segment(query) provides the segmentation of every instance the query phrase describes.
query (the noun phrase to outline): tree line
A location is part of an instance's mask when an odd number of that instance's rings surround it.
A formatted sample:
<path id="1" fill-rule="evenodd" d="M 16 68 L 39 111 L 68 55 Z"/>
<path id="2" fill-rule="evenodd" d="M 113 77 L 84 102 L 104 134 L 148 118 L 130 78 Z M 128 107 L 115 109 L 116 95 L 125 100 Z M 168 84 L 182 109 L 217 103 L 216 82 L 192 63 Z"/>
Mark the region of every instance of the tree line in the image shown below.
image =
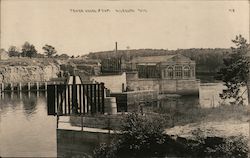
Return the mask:
<path id="1" fill-rule="evenodd" d="M 15 46 L 10 46 L 7 52 L 8 52 L 9 57 L 21 57 L 38 58 L 42 58 L 46 57 L 51 58 L 51 57 L 58 58 L 68 58 L 70 57 L 66 54 L 57 55 L 57 50 L 52 46 L 48 44 L 46 44 L 42 47 L 43 51 L 43 53 L 38 53 L 38 52 L 34 45 L 29 43 L 30 42 L 26 42 L 20 47 L 22 48 L 19 48 Z"/>
<path id="2" fill-rule="evenodd" d="M 129 61 L 134 58 L 138 57 L 149 56 L 155 56 L 168 55 L 181 54 L 187 57 L 188 57 L 196 62 L 197 72 L 212 73 L 216 73 L 223 65 L 223 58 L 231 53 L 231 49 L 214 48 L 216 49 L 206 48 L 207 49 L 199 48 L 192 48 L 190 49 L 179 49 L 175 50 L 157 49 L 143 49 L 123 50 L 118 50 L 117 52 L 113 51 L 108 51 L 94 52 L 89 54 L 88 57 L 94 59 L 100 59 L 100 60 L 108 58 L 118 58 L 122 57 L 124 60 Z"/>

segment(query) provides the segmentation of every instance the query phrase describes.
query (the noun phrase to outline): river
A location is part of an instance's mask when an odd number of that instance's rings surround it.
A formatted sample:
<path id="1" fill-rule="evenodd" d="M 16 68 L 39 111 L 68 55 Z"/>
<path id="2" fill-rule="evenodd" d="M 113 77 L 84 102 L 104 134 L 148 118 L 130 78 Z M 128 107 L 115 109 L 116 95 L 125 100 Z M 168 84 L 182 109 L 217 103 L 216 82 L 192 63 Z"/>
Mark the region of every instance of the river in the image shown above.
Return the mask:
<path id="1" fill-rule="evenodd" d="M 0 106 L 0 156 L 5 157 L 57 157 L 56 144 L 56 119 L 52 116 L 47 116 L 47 108 L 45 94 L 40 93 L 38 97 L 36 93 L 31 93 L 29 98 L 29 94 L 22 94 L 22 98 L 17 94 L 13 94 L 12 96 L 5 94 L 4 99 L 1 99 Z"/>

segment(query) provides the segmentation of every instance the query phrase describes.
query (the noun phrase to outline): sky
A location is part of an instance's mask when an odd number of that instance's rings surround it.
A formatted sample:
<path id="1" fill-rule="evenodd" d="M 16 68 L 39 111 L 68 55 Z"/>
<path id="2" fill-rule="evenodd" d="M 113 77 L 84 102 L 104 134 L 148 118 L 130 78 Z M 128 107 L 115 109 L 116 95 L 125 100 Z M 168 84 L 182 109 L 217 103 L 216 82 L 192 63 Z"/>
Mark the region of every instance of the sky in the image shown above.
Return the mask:
<path id="1" fill-rule="evenodd" d="M 112 50 L 115 48 L 115 42 L 118 41 L 118 49 L 142 49 L 146 48 L 159 49 L 167 49 L 206 48 L 228 48 L 232 46 L 231 40 L 237 35 L 241 34 L 249 41 L 249 1 L 198 1 L 200 0 L 193 1 L 189 0 L 183 1 L 120 1 L 85 1 L 75 0 L 71 1 L 67 0 L 45 0 L 41 1 L 35 0 L 2 0 L 1 7 L 1 37 L 0 46 L 6 50 L 12 45 L 19 47 L 26 41 L 34 45 L 39 52 L 43 52 L 42 47 L 46 44 L 53 45 L 60 54 L 65 53 L 71 55 L 83 55 L 90 52 Z"/>

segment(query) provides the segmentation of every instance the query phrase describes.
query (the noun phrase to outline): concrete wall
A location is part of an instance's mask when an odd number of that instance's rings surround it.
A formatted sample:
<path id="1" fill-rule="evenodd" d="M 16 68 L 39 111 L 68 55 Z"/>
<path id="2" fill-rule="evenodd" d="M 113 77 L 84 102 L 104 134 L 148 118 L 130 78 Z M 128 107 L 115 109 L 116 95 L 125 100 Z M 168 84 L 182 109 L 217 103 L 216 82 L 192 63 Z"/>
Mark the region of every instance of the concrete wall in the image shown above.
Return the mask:
<path id="1" fill-rule="evenodd" d="M 116 97 L 117 107 L 117 111 L 120 112 L 131 112 L 139 110 L 138 107 L 140 101 L 152 103 L 155 102 L 157 102 L 158 95 L 158 91 L 148 90 L 143 90 L 139 91 L 135 91 L 119 93 L 115 93 L 109 94 L 113 97 Z"/>
<path id="2" fill-rule="evenodd" d="M 105 129 L 118 129 L 118 127 L 120 127 L 122 123 L 122 118 L 126 115 L 99 115 L 97 116 L 92 117 L 90 116 L 85 116 L 81 118 L 82 117 L 76 116 L 70 116 L 70 122 L 72 126 L 81 126 L 81 120 L 84 127 L 96 128 Z"/>
<path id="3" fill-rule="evenodd" d="M 159 79 L 137 79 L 133 80 L 129 80 L 127 81 L 127 85 L 129 90 L 137 91 L 142 90 L 154 90 L 159 92 L 160 88 L 159 81 Z"/>
<path id="4" fill-rule="evenodd" d="M 106 88 L 107 88 L 113 93 L 122 92 L 122 86 L 124 83 L 124 87 L 125 89 L 127 85 L 126 84 L 126 73 L 122 73 L 121 75 L 115 75 L 99 76 L 94 76 L 90 77 L 90 80 L 96 81 L 100 83 L 101 82 L 103 82 Z"/>
<path id="5" fill-rule="evenodd" d="M 200 82 L 197 80 L 161 80 L 160 83 L 161 89 L 160 87 L 160 92 L 163 93 L 167 94 L 170 93 L 174 93 L 184 95 L 198 95 L 199 93 L 199 88 Z"/>
<path id="6" fill-rule="evenodd" d="M 128 82 L 127 83 L 130 90 L 152 90 L 160 92 L 158 93 L 172 94 L 191 95 L 198 95 L 199 93 L 199 81 L 197 80 L 179 80 L 161 79 L 139 79 L 135 80 L 128 80 Z"/>

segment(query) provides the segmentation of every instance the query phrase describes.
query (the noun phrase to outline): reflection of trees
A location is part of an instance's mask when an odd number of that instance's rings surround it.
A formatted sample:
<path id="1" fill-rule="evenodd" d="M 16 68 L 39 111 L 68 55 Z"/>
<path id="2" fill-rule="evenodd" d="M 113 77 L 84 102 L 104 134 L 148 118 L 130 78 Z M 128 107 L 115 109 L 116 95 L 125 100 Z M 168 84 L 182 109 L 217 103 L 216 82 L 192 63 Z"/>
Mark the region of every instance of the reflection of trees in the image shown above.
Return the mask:
<path id="1" fill-rule="evenodd" d="M 37 108 L 37 98 L 36 94 L 32 93 L 30 93 L 30 97 L 29 98 L 29 94 L 23 94 L 23 107 L 24 113 L 27 117 L 32 116 L 33 112 L 34 114 Z"/>
<path id="2" fill-rule="evenodd" d="M 18 106 L 19 108 L 21 104 L 21 100 L 14 96 L 15 97 L 11 98 L 11 95 L 15 95 L 10 93 L 9 93 L 5 93 L 1 95 L 3 95 L 3 98 L 0 97 L 1 98 L 0 101 L 0 115 L 5 113 L 7 112 L 7 108 L 12 108 L 10 109 L 15 110 Z"/>

